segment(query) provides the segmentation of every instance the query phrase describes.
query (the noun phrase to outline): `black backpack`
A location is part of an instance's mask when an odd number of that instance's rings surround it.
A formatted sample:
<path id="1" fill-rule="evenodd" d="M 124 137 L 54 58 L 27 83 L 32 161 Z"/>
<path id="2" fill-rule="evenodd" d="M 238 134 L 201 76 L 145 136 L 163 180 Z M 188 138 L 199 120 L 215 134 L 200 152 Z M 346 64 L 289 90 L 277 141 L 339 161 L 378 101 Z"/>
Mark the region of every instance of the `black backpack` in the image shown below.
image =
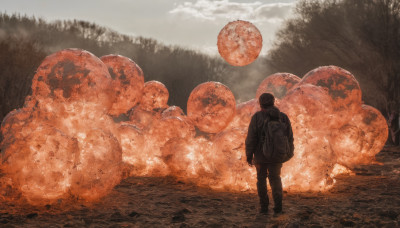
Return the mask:
<path id="1" fill-rule="evenodd" d="M 282 120 L 281 114 L 278 120 L 272 119 L 268 116 L 264 121 L 262 135 L 262 147 L 263 153 L 267 160 L 272 163 L 283 163 L 291 159 L 294 154 L 289 145 L 288 136 L 286 130 L 286 124 Z"/>

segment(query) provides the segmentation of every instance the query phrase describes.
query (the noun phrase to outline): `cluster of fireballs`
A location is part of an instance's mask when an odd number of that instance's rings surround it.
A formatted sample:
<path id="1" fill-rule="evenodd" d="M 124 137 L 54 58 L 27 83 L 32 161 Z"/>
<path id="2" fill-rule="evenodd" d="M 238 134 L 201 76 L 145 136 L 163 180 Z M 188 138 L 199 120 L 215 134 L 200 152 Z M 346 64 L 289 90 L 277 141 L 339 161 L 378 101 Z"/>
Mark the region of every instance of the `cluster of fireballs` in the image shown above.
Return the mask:
<path id="1" fill-rule="evenodd" d="M 328 189 L 333 185 L 335 175 L 348 172 L 353 165 L 374 161 L 374 156 L 382 149 L 387 137 L 387 124 L 381 113 L 374 108 L 362 103 L 359 84 L 350 72 L 335 66 L 325 66 L 312 70 L 301 79 L 293 74 L 279 73 L 267 77 L 259 86 L 255 99 L 238 104 L 229 88 L 219 82 L 208 82 L 198 85 L 190 94 L 187 105 L 187 116 L 180 107 L 167 105 L 169 94 L 167 89 L 162 83 L 155 81 L 144 82 L 143 72 L 138 65 L 128 58 L 117 55 L 110 55 L 99 58 L 84 50 L 67 49 L 48 56 L 38 68 L 32 82 L 32 95 L 27 97 L 23 108 L 10 112 L 2 122 L 1 131 L 4 138 L 1 144 L 2 171 L 13 189 L 17 189 L 31 204 L 51 203 L 61 199 L 78 199 L 92 201 L 106 195 L 121 181 L 122 167 L 129 163 L 129 176 L 171 176 L 215 189 L 238 191 L 255 190 L 255 170 L 246 164 L 244 143 L 250 118 L 259 108 L 256 98 L 265 91 L 276 95 L 276 106 L 289 115 L 293 128 L 295 141 L 295 157 L 284 165 L 282 173 L 284 189 L 296 191 Z M 127 121 L 115 121 L 116 117 L 123 115 L 130 117 Z"/>

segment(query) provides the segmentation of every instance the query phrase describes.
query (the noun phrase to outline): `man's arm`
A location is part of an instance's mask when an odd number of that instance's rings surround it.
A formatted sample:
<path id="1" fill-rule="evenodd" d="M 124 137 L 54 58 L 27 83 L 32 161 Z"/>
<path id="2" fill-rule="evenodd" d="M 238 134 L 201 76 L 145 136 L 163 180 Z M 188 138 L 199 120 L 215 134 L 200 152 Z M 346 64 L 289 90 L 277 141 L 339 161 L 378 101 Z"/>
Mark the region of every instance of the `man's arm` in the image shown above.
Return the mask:
<path id="1" fill-rule="evenodd" d="M 257 124 L 256 117 L 257 116 L 253 115 L 248 128 L 248 133 L 245 142 L 246 154 L 248 164 L 251 165 L 254 153 L 257 148 L 258 141 L 257 132 Z"/>

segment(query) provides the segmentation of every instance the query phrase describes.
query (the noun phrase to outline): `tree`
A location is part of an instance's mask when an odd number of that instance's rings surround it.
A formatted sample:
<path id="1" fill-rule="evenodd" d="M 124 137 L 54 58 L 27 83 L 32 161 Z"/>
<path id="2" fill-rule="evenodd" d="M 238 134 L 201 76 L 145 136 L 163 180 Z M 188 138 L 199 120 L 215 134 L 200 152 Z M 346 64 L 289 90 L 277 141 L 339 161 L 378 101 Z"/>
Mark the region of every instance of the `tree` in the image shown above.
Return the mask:
<path id="1" fill-rule="evenodd" d="M 363 94 L 363 99 L 366 103 L 376 107 L 386 116 L 395 111 L 400 111 L 400 1 L 396 0 L 303 0 L 297 4 L 294 18 L 287 21 L 286 25 L 278 32 L 276 41 L 273 48 L 268 54 L 267 63 L 273 72 L 280 71 L 289 72 L 301 76 L 318 66 L 329 65 L 336 65 L 352 72 L 360 83 Z"/>
<path id="2" fill-rule="evenodd" d="M 211 80 L 222 80 L 229 72 L 225 70 L 228 66 L 219 58 L 211 57 L 200 53 L 175 46 L 168 46 L 160 43 L 155 40 L 142 37 L 133 37 L 121 34 L 107 28 L 83 21 L 73 20 L 49 22 L 31 17 L 16 15 L 0 14 L 0 123 L 5 115 L 13 109 L 22 107 L 25 98 L 31 91 L 31 81 L 35 71 L 45 56 L 66 48 L 80 48 L 91 52 L 99 57 L 110 54 L 119 54 L 132 59 L 143 69 L 145 81 L 158 80 L 165 84 L 170 94 L 169 105 L 177 105 L 185 110 L 189 94 L 198 84 Z"/>

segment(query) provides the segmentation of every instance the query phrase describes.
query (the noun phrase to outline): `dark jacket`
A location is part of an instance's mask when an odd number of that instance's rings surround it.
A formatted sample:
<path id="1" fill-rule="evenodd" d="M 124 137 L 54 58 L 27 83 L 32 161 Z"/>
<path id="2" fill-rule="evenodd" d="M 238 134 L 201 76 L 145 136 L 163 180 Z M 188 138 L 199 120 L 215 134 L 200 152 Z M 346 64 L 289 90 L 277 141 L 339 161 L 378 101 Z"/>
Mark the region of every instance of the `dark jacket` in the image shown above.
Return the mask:
<path id="1" fill-rule="evenodd" d="M 253 115 L 249 126 L 248 131 L 247 137 L 245 142 L 246 146 L 246 154 L 247 158 L 253 158 L 254 164 L 266 163 L 270 163 L 264 156 L 262 150 L 261 136 L 263 129 L 264 121 L 269 115 L 271 119 L 277 119 L 280 117 L 282 121 L 286 124 L 287 128 L 287 133 L 289 141 L 289 145 L 292 149 L 294 148 L 293 141 L 293 134 L 291 124 L 289 119 L 285 113 L 280 112 L 278 108 L 274 106 L 272 106 L 265 109 L 261 109 L 263 110 L 257 112 Z"/>

